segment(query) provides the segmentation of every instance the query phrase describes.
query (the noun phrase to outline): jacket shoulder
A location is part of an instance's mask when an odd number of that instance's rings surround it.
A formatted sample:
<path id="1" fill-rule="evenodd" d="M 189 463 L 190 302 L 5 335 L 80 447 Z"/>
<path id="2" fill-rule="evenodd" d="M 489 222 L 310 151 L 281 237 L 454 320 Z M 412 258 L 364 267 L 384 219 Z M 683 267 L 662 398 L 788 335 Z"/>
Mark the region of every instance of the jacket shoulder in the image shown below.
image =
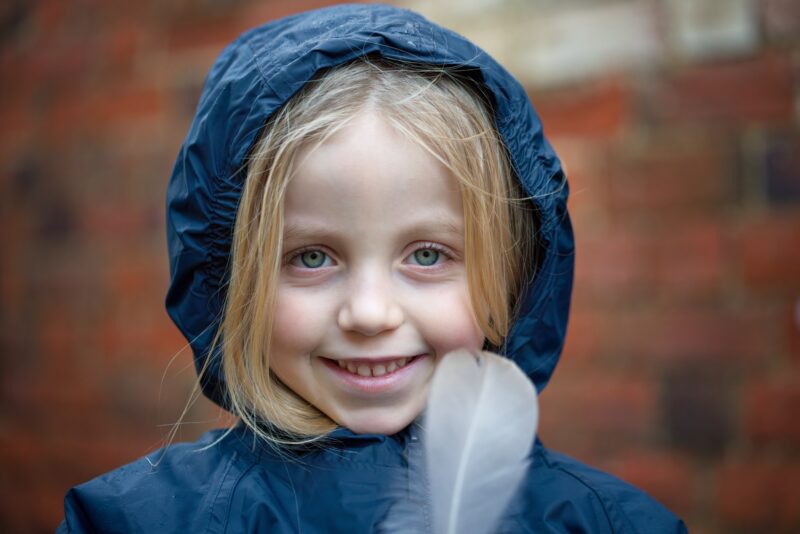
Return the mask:
<path id="1" fill-rule="evenodd" d="M 576 532 L 651 533 L 683 533 L 688 531 L 682 521 L 649 495 L 618 478 L 590 467 L 567 456 L 550 451 L 537 444 L 528 485 L 523 496 L 526 508 L 534 513 L 525 513 L 524 530 L 531 532 Z"/>
<path id="2" fill-rule="evenodd" d="M 65 517 L 57 532 L 120 532 L 205 531 L 210 524 L 224 519 L 218 501 L 228 495 L 237 482 L 250 468 L 254 462 L 252 455 L 243 454 L 241 447 L 234 446 L 234 436 L 224 438 L 224 430 L 207 432 L 197 442 L 173 444 L 69 490 L 64 499 Z"/>

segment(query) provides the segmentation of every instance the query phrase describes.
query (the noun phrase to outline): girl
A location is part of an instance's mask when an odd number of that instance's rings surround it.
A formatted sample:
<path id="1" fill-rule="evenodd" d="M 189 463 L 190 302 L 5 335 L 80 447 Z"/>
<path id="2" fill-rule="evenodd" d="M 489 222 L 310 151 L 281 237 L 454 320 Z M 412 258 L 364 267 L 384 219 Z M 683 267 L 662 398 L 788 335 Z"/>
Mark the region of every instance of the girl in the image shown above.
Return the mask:
<path id="1" fill-rule="evenodd" d="M 386 481 L 397 479 L 420 446 L 415 420 L 423 409 L 431 376 L 442 356 L 455 348 L 488 349 L 512 358 L 541 391 L 554 370 L 565 336 L 573 269 L 573 237 L 566 209 L 567 187 L 561 167 L 521 86 L 486 54 L 466 40 L 410 12 L 382 5 L 338 6 L 290 17 L 247 32 L 223 52 L 211 71 L 168 187 L 168 235 L 172 278 L 167 300 L 168 312 L 193 346 L 203 392 L 242 420 L 233 430 L 209 432 L 195 444 L 178 444 L 68 491 L 61 531 L 168 532 L 374 532 L 393 503 Z M 551 452 L 537 442 L 520 497 L 499 526 L 502 532 L 669 532 L 686 530 L 678 519 L 644 494 L 618 480 Z"/>

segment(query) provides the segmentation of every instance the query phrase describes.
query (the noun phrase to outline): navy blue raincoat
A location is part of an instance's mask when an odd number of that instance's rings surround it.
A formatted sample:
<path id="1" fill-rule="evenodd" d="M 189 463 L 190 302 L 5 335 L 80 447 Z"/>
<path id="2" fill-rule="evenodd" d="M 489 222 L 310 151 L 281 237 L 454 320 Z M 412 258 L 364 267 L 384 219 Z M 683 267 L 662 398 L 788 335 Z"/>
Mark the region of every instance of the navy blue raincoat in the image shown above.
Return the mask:
<path id="1" fill-rule="evenodd" d="M 319 71 L 370 53 L 394 60 L 453 66 L 470 71 L 491 97 L 497 127 L 507 145 L 517 177 L 528 194 L 535 198 L 538 226 L 539 269 L 522 298 L 522 307 L 501 351 L 519 365 L 541 392 L 553 372 L 565 338 L 573 274 L 574 241 L 566 206 L 568 190 L 560 162 L 543 135 L 541 123 L 519 83 L 484 52 L 460 36 L 405 10 L 379 5 L 348 5 L 295 15 L 250 30 L 223 51 L 208 76 L 191 129 L 181 149 L 168 188 L 167 230 L 172 282 L 165 302 L 172 318 L 192 344 L 198 369 L 203 365 L 222 310 L 232 229 L 245 174 L 241 170 L 268 117 Z M 421 449 L 415 424 L 393 436 L 355 434 L 342 427 L 333 433 L 325 448 L 310 448 L 282 457 L 254 439 L 248 428 L 240 426 L 212 446 L 224 431 L 212 431 L 193 444 L 176 444 L 156 453 L 69 490 L 65 499 L 65 516 L 60 532 L 202 532 L 347 533 L 376 531 L 392 503 L 389 492 L 381 491 L 383 481 L 403 479 L 409 458 Z M 528 477 L 498 529 L 502 532 L 584 532 L 653 533 L 686 531 L 682 522 L 646 494 L 617 479 L 547 450 L 537 441 Z M 224 406 L 224 382 L 215 353 L 203 384 L 205 394 Z"/>

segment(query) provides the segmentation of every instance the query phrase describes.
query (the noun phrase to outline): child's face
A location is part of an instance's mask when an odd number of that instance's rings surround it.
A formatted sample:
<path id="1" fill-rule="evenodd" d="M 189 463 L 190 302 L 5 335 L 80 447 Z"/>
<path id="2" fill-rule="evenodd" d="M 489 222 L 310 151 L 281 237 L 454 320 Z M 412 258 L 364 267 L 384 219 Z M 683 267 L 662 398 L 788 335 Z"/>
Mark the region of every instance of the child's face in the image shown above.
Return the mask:
<path id="1" fill-rule="evenodd" d="M 457 182 L 434 158 L 417 145 L 396 132 L 373 113 L 361 116 L 316 149 L 300 151 L 297 172 L 290 182 L 285 200 L 284 260 L 279 281 L 270 366 L 283 383 L 339 424 L 356 432 L 390 434 L 401 430 L 423 410 L 434 367 L 444 354 L 459 347 L 481 349 L 484 338 L 470 307 L 464 260 L 463 211 Z"/>

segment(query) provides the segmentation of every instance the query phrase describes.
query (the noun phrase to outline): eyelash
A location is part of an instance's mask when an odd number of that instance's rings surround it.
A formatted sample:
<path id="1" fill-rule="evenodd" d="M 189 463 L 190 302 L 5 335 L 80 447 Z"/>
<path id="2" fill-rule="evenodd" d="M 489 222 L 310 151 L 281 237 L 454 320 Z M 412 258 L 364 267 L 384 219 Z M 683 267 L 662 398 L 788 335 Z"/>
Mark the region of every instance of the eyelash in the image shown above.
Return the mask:
<path id="1" fill-rule="evenodd" d="M 425 242 L 413 250 L 407 257 L 411 256 L 416 252 L 422 250 L 433 250 L 444 255 L 447 259 L 451 260 L 455 257 L 450 250 L 443 246 L 432 242 Z M 331 256 L 324 247 L 316 246 L 309 246 L 301 249 L 292 254 L 285 262 L 286 265 L 289 265 L 306 252 L 315 251 L 323 252 L 327 257 L 331 258 Z M 417 266 L 432 270 L 437 268 L 441 265 L 438 262 L 437 264 L 430 266 L 417 265 Z M 320 268 L 316 268 L 300 267 L 309 270 L 315 270 Z"/>
<path id="2" fill-rule="evenodd" d="M 311 245 L 313 246 L 304 247 L 299 250 L 297 250 L 288 255 L 284 265 L 290 265 L 301 256 L 307 252 L 322 252 L 330 261 L 334 262 L 333 256 L 327 249 L 318 245 Z M 309 267 L 296 265 L 294 266 L 300 269 L 317 270 L 323 267 Z"/>
<path id="3" fill-rule="evenodd" d="M 436 243 L 430 242 L 425 242 L 418 247 L 413 250 L 408 256 L 409 257 L 418 251 L 423 250 L 433 250 L 445 256 L 449 260 L 453 260 L 453 254 L 445 247 Z M 440 263 L 436 263 L 435 265 L 430 266 L 416 265 L 422 267 L 429 269 L 433 269 L 440 268 Z"/>

